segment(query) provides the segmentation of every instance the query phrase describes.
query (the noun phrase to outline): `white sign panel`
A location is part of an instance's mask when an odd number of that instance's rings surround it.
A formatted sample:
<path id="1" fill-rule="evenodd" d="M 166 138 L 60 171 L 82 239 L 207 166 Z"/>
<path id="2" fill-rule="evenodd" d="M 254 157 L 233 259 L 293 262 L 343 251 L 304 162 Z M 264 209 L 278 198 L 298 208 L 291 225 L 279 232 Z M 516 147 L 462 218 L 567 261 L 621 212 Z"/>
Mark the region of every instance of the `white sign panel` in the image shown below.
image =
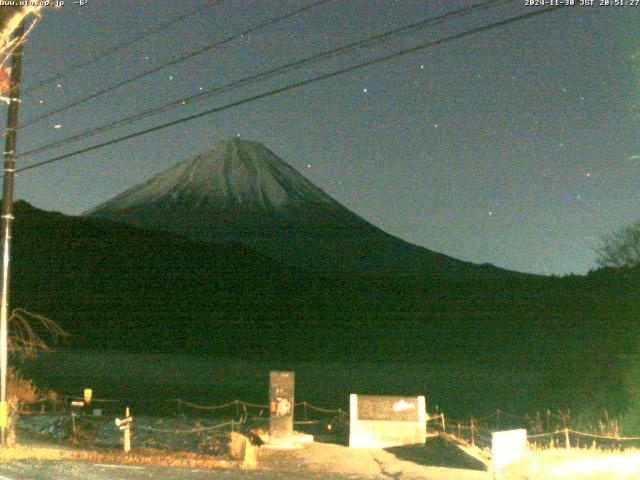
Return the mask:
<path id="1" fill-rule="evenodd" d="M 351 394 L 350 399 L 350 431 L 349 446 L 363 448 L 383 448 L 403 445 L 424 443 L 426 436 L 426 408 L 424 396 L 410 397 L 362 395 Z"/>
<path id="2" fill-rule="evenodd" d="M 505 466 L 522 458 L 527 448 L 527 433 L 525 429 L 519 429 L 517 430 L 494 432 L 492 435 L 492 450 L 494 474 L 494 478 L 500 478 L 503 472 Z"/>

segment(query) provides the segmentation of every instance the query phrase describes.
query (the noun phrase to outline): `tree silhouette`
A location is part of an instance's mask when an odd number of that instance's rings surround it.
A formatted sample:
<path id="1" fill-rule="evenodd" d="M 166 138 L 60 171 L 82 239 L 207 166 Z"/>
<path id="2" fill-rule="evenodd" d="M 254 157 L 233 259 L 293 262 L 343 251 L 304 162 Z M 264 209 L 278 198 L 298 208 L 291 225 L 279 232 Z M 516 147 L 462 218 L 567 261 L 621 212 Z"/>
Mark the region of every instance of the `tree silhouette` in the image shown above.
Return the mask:
<path id="1" fill-rule="evenodd" d="M 640 265 L 640 221 L 637 221 L 609 234 L 604 236 L 600 245 L 597 250 L 598 257 L 597 262 L 600 267 L 634 267 Z"/>

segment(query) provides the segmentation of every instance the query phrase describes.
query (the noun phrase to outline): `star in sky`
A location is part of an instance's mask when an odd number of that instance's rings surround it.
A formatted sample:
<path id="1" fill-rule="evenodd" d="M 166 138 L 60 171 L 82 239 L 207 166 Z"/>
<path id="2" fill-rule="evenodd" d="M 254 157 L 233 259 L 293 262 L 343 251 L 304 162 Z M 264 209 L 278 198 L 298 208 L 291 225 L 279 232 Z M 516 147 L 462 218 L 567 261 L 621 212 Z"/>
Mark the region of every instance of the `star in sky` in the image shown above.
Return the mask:
<path id="1" fill-rule="evenodd" d="M 603 233 L 638 216 L 634 203 L 640 156 L 637 139 L 638 111 L 620 107 L 635 106 L 639 51 L 624 41 L 637 32 L 640 9 L 590 11 L 566 8 L 562 13 L 549 13 L 547 22 L 524 22 L 425 50 L 318 83 L 316 87 L 284 93 L 198 121 L 175 143 L 171 131 L 148 134 L 150 139 L 118 144 L 66 163 L 31 171 L 20 178 L 21 197 L 37 206 L 76 214 L 100 203 L 180 160 L 205 150 L 219 140 L 238 135 L 263 143 L 286 161 L 299 161 L 300 169 L 314 170 L 314 181 L 322 188 L 336 187 L 335 198 L 371 222 L 394 218 L 390 233 L 419 245 L 466 260 L 539 273 L 586 273 L 593 265 L 593 247 L 586 239 L 594 232 Z M 168 69 L 90 103 L 64 117 L 54 117 L 42 130 L 25 128 L 20 137 L 20 149 L 27 150 L 79 131 L 125 116 L 129 103 L 133 113 L 170 102 L 182 107 L 186 94 L 200 94 L 214 87 L 322 51 L 327 32 L 332 33 L 332 47 L 388 29 L 453 9 L 447 2 L 430 2 L 414 9 L 408 5 L 419 2 L 375 3 L 370 15 L 358 15 L 364 1 L 336 5 L 329 1 L 316 8 L 318 16 L 309 14 L 198 57 L 197 61 Z M 131 2 L 131 16 L 112 11 L 115 0 L 90 3 L 86 18 L 102 22 L 79 21 L 79 12 L 59 9 L 33 31 L 31 43 L 49 48 L 29 48 L 27 79 L 21 121 L 26 122 L 42 114 L 45 105 L 55 107 L 122 79 L 118 69 L 130 75 L 150 67 L 152 56 L 159 63 L 224 36 L 209 27 L 220 18 L 228 18 L 229 31 L 268 19 L 275 13 L 258 1 L 251 5 L 253 19 L 246 18 L 246 11 L 227 1 L 172 32 L 161 31 L 145 44 L 136 45 L 62 80 L 58 78 L 36 97 L 26 95 L 29 86 L 51 75 L 51 58 L 61 58 L 60 67 L 82 63 L 92 49 L 140 34 L 140 18 L 159 26 L 170 15 L 180 15 L 188 2 Z M 452 22 L 387 45 L 377 44 L 373 54 L 368 46 L 345 60 L 345 64 L 384 55 L 408 45 L 462 31 L 461 23 Z M 460 173 L 477 168 L 500 171 L 500 182 L 482 182 Z M 577 207 L 594 206 L 599 198 L 605 208 L 568 229 Z M 564 208 L 548 209 L 548 198 L 562 189 L 565 178 L 577 189 L 566 193 Z M 483 209 L 461 196 L 447 203 L 451 191 L 469 191 L 486 201 Z M 135 150 L 140 167 L 135 176 L 117 174 L 127 169 L 128 148 Z M 122 135 L 157 125 L 156 117 L 122 128 Z M 509 198 L 516 204 L 526 195 L 527 209 L 495 210 Z M 67 169 L 77 169 L 88 182 L 80 186 L 68 181 Z M 530 172 L 555 172 L 548 182 L 531 182 Z M 91 183 L 107 162 L 114 165 L 112 174 Z M 494 242 L 467 242 L 468 237 L 499 239 L 502 250 L 496 251 Z M 570 246 L 548 256 L 548 241 Z M 427 150 L 433 159 L 427 168 L 415 169 Z M 371 188 L 384 193 L 385 202 L 369 201 Z M 302 70 L 297 77 L 278 79 L 278 86 L 313 74 Z M 602 171 L 620 169 L 610 176 L 591 170 L 597 158 Z M 412 171 L 412 193 L 407 195 L 405 172 Z M 490 19 L 469 16 L 470 26 L 483 24 Z M 425 215 L 419 199 L 429 198 L 429 215 Z M 282 10 L 300 3 L 296 0 L 281 0 Z M 47 159 L 45 154 L 24 159 L 25 164 Z M 338 183 L 337 171 L 349 172 L 344 184 Z M 189 108 L 206 108 L 212 102 L 190 103 Z M 452 207 L 459 211 L 455 221 L 446 220 Z M 541 241 L 532 225 L 539 226 L 545 240 Z M 571 44 L 572 49 L 557 49 L 560 44 Z M 611 42 L 591 42 L 606 36 Z M 472 220 L 483 216 L 487 225 Z M 498 227 L 496 219 L 509 219 Z M 633 175 L 619 171 L 626 166 Z M 558 29 L 546 28 L 557 21 Z M 613 139 L 603 143 L 596 137 Z"/>

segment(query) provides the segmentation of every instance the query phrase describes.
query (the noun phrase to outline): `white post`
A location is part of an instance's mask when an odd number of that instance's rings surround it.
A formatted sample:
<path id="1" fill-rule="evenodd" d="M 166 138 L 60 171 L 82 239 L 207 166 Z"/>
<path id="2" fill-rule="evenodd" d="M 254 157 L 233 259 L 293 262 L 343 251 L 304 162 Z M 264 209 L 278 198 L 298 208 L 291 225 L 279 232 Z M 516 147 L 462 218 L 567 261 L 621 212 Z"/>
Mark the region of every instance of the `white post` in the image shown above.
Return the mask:
<path id="1" fill-rule="evenodd" d="M 131 449 L 130 436 L 131 422 L 127 422 L 126 427 L 124 430 L 124 452 L 129 452 Z M 130 411 L 129 407 L 126 407 L 125 414 L 125 419 L 128 419 L 130 415 Z"/>

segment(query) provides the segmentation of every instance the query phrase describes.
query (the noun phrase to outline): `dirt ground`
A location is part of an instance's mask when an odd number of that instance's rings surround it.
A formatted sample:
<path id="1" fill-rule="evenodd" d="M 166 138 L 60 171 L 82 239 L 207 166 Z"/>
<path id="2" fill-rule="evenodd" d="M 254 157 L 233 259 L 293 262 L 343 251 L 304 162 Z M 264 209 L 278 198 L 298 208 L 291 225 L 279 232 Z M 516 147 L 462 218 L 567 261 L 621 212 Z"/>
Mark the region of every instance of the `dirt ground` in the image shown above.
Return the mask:
<path id="1" fill-rule="evenodd" d="M 258 468 L 271 471 L 298 473 L 305 472 L 312 474 L 324 474 L 327 479 L 334 475 L 340 475 L 348 478 L 359 479 L 438 480 L 490 480 L 490 475 L 485 471 L 425 465 L 402 459 L 398 455 L 382 449 L 355 449 L 340 445 L 320 443 L 308 443 L 299 449 L 285 450 L 266 449 L 262 448 L 258 451 Z"/>
<path id="2" fill-rule="evenodd" d="M 47 480 L 68 479 L 97 480 L 138 479 L 197 480 L 205 478 L 248 479 L 304 479 L 345 480 L 350 479 L 379 480 L 386 479 L 409 480 L 491 480 L 482 464 L 467 456 L 445 439 L 429 438 L 425 444 L 386 449 L 362 449 L 350 448 L 343 444 L 318 442 L 302 442 L 297 449 L 276 449 L 255 447 L 257 469 L 243 470 L 237 467 L 207 470 L 188 468 L 168 468 L 156 466 L 132 464 L 112 464 L 108 462 L 74 460 L 57 456 L 45 458 L 0 461 L 0 480 L 16 480 L 20 479 Z M 17 440 L 19 444 L 28 447 L 49 448 L 53 450 L 81 450 L 80 446 L 73 447 L 63 440 L 47 441 L 41 434 L 29 431 L 22 431 Z"/>

